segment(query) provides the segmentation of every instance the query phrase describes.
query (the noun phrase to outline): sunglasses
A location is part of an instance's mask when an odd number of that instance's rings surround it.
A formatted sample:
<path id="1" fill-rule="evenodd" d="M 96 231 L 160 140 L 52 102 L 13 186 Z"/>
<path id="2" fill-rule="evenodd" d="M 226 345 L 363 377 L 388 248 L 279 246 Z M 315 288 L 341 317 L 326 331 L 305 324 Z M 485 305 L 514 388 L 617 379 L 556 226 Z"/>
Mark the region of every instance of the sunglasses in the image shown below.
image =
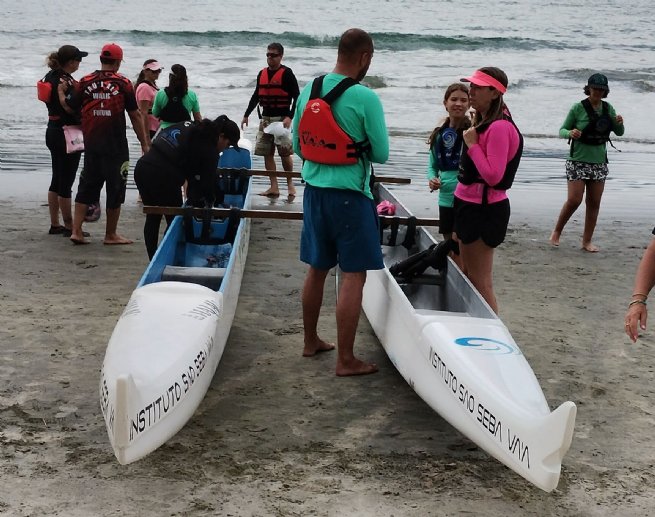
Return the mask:
<path id="1" fill-rule="evenodd" d="M 276 53 L 266 53 L 266 57 L 269 58 L 276 58 L 280 56 L 280 54 Z"/>

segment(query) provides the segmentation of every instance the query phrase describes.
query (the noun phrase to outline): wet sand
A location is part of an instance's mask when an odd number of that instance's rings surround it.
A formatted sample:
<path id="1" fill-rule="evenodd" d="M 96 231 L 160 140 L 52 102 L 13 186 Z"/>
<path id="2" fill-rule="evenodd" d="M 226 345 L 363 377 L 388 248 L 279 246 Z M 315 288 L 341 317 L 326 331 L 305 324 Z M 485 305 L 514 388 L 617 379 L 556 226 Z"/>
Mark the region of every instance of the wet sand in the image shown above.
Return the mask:
<path id="1" fill-rule="evenodd" d="M 602 211 L 597 236 L 603 252 L 591 255 L 578 250 L 581 214 L 576 215 L 557 250 L 547 243 L 551 220 L 534 221 L 514 213 L 508 239 L 496 253 L 495 284 L 503 318 L 533 368 L 552 408 L 569 399 L 579 406 L 573 443 L 564 463 L 559 488 L 550 495 L 542 492 L 481 451 L 426 406 L 407 385 L 388 360 L 364 317 L 360 321 L 355 351 L 381 366 L 378 375 L 337 379 L 333 352 L 303 359 L 300 296 L 305 268 L 297 259 L 300 222 L 254 221 L 245 277 L 231 337 L 208 394 L 191 421 L 164 446 L 139 462 L 123 467 L 114 459 L 99 406 L 97 384 L 105 348 L 114 326 L 147 262 L 141 234 L 143 216 L 131 190 L 118 229 L 136 241 L 133 246 L 103 247 L 104 214 L 99 222 L 87 225 L 92 245 L 80 247 L 59 236 L 49 236 L 44 197 L 30 189 L 16 189 L 0 203 L 0 298 L 0 515 L 137 515 L 325 516 L 527 515 L 651 515 L 655 506 L 654 446 L 653 442 L 655 375 L 655 332 L 650 331 L 634 346 L 622 332 L 623 315 L 638 260 L 650 237 L 651 222 L 620 222 Z M 334 293 L 329 283 L 320 327 L 326 339 L 335 340 Z M 291 207 L 280 198 L 273 206 L 300 209 L 300 196 Z M 552 210 L 553 219 L 562 200 Z"/>

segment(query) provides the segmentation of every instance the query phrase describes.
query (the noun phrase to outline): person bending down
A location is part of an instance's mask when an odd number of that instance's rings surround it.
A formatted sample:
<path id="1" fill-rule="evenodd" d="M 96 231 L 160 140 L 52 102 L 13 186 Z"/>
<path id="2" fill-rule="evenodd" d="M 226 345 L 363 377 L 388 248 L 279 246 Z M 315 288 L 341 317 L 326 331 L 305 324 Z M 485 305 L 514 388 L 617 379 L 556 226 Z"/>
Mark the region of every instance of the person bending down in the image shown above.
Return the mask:
<path id="1" fill-rule="evenodd" d="M 134 174 L 135 182 L 145 206 L 182 206 L 181 186 L 188 181 L 188 202 L 195 206 L 211 206 L 214 200 L 216 180 L 216 170 L 220 153 L 230 145 L 237 148 L 240 132 L 236 123 L 223 115 L 213 121 L 205 119 L 199 122 L 184 121 L 161 130 L 153 142 L 150 150 L 139 159 L 135 167 Z M 159 232 L 162 214 L 147 214 L 144 226 L 144 239 L 148 256 L 152 260 L 158 246 Z M 166 223 L 170 226 L 174 216 L 166 216 Z"/>

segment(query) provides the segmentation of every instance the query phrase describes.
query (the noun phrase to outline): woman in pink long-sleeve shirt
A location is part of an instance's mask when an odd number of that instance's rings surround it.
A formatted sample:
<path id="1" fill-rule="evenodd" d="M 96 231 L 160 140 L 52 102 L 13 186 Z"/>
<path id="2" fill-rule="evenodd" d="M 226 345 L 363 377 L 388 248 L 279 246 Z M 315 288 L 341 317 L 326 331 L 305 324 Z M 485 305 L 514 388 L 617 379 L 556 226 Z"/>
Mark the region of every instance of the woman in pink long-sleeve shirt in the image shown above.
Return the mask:
<path id="1" fill-rule="evenodd" d="M 510 214 L 510 203 L 505 191 L 510 188 L 518 167 L 523 147 L 523 138 L 513 122 L 503 99 L 508 83 L 507 75 L 500 69 L 493 67 L 483 67 L 470 76 L 461 80 L 471 82 L 470 95 L 471 105 L 475 110 L 473 127 L 464 132 L 464 147 L 460 164 L 459 183 L 455 191 L 455 231 L 460 241 L 461 256 L 467 276 L 493 310 L 498 313 L 498 306 L 493 289 L 492 274 L 494 249 L 504 241 Z"/>

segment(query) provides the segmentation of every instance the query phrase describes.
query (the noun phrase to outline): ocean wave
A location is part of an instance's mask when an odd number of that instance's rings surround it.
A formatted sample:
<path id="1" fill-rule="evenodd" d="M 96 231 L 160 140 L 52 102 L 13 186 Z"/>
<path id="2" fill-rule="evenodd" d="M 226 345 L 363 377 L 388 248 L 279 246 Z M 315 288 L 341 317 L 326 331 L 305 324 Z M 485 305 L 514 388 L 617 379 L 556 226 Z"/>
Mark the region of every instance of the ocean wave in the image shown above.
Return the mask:
<path id="1" fill-rule="evenodd" d="M 371 89 L 378 89 L 387 87 L 387 84 L 383 76 L 370 75 L 365 77 L 362 81 L 362 83 Z"/>
<path id="2" fill-rule="evenodd" d="M 289 32 L 277 33 L 253 31 L 156 31 L 131 30 L 123 31 L 98 30 L 77 30 L 66 33 L 73 39 L 106 39 L 103 35 L 110 36 L 113 40 L 130 42 L 144 47 L 153 42 L 162 42 L 172 46 L 179 45 L 214 48 L 219 47 L 264 47 L 272 41 L 280 41 L 293 48 L 336 48 L 340 37 L 336 35 L 316 35 L 298 32 Z M 376 50 L 397 51 L 411 51 L 423 49 L 444 50 L 475 50 L 488 47 L 531 51 L 541 48 L 561 49 L 563 45 L 558 42 L 531 38 L 511 37 L 474 37 L 462 35 L 454 36 L 444 36 L 436 34 L 421 34 L 390 32 L 371 32 Z M 50 31 L 54 40 L 61 37 L 61 32 Z M 39 30 L 39 37 L 47 36 L 47 32 Z"/>
<path id="3" fill-rule="evenodd" d="M 640 92 L 655 92 L 655 83 L 644 80 L 635 80 L 634 83 L 635 89 Z"/>

